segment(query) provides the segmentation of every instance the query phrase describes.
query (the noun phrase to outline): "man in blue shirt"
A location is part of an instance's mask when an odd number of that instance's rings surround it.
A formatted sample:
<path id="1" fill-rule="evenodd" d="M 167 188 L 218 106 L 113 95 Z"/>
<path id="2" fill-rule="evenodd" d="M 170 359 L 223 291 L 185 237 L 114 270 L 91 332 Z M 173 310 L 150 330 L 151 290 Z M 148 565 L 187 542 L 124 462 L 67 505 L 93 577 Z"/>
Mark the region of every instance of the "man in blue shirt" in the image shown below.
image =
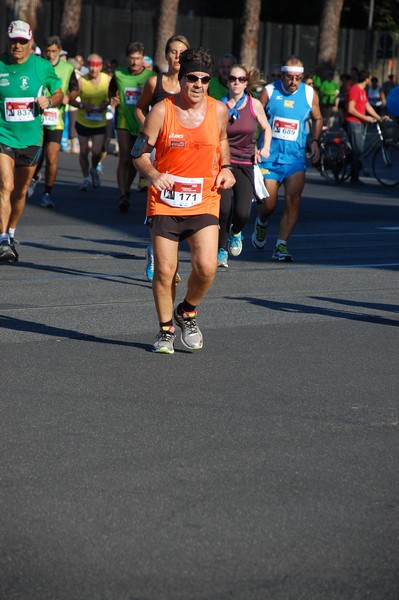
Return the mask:
<path id="1" fill-rule="evenodd" d="M 266 243 L 266 234 L 269 218 L 277 207 L 279 185 L 283 183 L 285 190 L 285 205 L 279 228 L 279 234 L 272 255 L 272 260 L 291 263 L 292 257 L 287 248 L 287 241 L 298 219 L 300 200 L 305 181 L 306 162 L 305 149 L 308 130 L 308 117 L 312 116 L 312 160 L 315 164 L 320 157 L 319 141 L 322 129 L 322 118 L 317 94 L 312 87 L 302 83 L 304 71 L 303 64 L 297 56 L 290 56 L 281 68 L 282 79 L 266 85 L 263 95 L 266 99 L 265 109 L 272 131 L 272 137 L 269 157 L 259 164 L 269 196 L 258 204 L 258 213 L 252 238 L 253 247 L 263 249 Z"/>

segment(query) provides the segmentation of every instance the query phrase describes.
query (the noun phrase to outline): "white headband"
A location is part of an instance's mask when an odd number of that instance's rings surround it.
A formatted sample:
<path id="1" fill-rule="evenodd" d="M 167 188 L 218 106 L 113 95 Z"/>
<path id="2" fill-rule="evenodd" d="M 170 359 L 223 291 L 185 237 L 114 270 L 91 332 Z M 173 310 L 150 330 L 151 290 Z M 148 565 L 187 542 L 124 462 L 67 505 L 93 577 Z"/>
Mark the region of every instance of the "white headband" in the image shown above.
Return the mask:
<path id="1" fill-rule="evenodd" d="M 289 66 L 285 66 L 281 67 L 281 71 L 284 72 L 302 73 L 304 72 L 304 68 L 301 66 L 295 66 L 287 65 Z"/>

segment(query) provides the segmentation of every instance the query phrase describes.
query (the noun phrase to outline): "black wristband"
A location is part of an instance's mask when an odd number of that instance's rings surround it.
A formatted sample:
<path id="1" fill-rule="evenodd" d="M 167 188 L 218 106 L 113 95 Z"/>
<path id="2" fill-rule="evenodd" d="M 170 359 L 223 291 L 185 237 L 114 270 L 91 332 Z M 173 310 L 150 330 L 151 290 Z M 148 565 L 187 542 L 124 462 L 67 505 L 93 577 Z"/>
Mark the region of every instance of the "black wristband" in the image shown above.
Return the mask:
<path id="1" fill-rule="evenodd" d="M 52 102 L 50 98 L 47 98 L 48 102 L 48 107 L 46 108 L 51 108 L 52 106 Z"/>
<path id="2" fill-rule="evenodd" d="M 316 138 L 312 139 L 312 144 L 314 142 L 318 143 L 319 146 L 320 144 L 320 140 L 318 139 L 314 139 Z"/>
<path id="3" fill-rule="evenodd" d="M 233 165 L 229 164 L 224 164 L 226 165 L 221 165 L 220 170 L 224 169 L 228 169 L 232 171 L 233 171 L 234 168 Z"/>

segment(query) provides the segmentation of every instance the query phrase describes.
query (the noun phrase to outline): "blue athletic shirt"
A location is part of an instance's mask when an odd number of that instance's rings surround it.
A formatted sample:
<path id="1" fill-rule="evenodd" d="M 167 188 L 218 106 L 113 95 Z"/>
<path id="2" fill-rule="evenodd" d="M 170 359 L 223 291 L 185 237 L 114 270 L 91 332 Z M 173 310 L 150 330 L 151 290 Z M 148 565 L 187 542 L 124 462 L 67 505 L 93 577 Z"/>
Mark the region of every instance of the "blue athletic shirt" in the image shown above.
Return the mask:
<path id="1" fill-rule="evenodd" d="M 269 98 L 265 108 L 266 115 L 272 130 L 272 137 L 269 157 L 262 162 L 262 166 L 277 163 L 289 164 L 304 160 L 304 156 L 307 134 L 306 122 L 312 109 L 313 93 L 313 88 L 301 82 L 296 92 L 288 93 L 283 89 L 282 80 L 266 86 L 266 90 Z M 260 140 L 260 148 L 263 144 L 263 140 Z"/>

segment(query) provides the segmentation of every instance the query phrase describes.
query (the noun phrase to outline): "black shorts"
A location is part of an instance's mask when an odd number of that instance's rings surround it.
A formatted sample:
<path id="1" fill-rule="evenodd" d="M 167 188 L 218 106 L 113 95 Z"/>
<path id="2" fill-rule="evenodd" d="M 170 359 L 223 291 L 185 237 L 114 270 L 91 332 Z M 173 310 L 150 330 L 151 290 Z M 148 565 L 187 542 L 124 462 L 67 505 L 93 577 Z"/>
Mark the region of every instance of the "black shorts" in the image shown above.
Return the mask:
<path id="1" fill-rule="evenodd" d="M 90 128 L 92 127 L 87 127 L 77 122 L 75 126 L 78 136 L 85 137 L 90 137 L 98 135 L 104 135 L 106 131 L 106 127 L 104 126 Z"/>
<path id="2" fill-rule="evenodd" d="M 151 229 L 154 234 L 175 241 L 182 241 L 193 235 L 203 228 L 213 225 L 219 225 L 219 220 L 216 216 L 208 214 L 201 214 L 203 215 L 185 216 L 181 217 L 175 216 L 158 215 L 149 217 L 146 218 L 146 223 Z"/>
<path id="3" fill-rule="evenodd" d="M 42 147 L 36 146 L 30 146 L 26 148 L 22 149 L 15 149 L 3 144 L 0 144 L 0 153 L 5 154 L 9 156 L 13 159 L 15 163 L 15 167 L 26 166 L 35 166 L 38 162 L 42 152 Z"/>
<path id="4" fill-rule="evenodd" d="M 50 142 L 55 142 L 61 144 L 62 134 L 63 136 L 63 130 L 52 130 L 45 127 L 44 128 L 44 136 L 43 143 L 44 145 Z"/>

